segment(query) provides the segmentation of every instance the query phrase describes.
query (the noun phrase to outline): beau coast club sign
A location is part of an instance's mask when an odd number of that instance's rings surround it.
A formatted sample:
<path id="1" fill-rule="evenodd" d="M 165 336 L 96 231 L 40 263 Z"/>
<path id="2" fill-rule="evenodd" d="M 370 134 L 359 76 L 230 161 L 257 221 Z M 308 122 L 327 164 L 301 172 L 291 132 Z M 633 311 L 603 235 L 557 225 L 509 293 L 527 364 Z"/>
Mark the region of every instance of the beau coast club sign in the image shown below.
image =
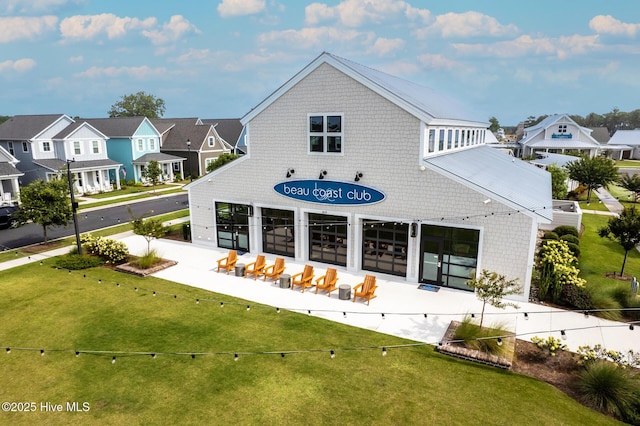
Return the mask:
<path id="1" fill-rule="evenodd" d="M 282 195 L 296 200 L 323 204 L 342 205 L 360 205 L 376 203 L 384 200 L 385 194 L 373 188 L 367 186 L 346 182 L 323 180 L 292 180 L 294 181 L 280 182 L 274 186 L 274 190 L 278 193 Z"/>

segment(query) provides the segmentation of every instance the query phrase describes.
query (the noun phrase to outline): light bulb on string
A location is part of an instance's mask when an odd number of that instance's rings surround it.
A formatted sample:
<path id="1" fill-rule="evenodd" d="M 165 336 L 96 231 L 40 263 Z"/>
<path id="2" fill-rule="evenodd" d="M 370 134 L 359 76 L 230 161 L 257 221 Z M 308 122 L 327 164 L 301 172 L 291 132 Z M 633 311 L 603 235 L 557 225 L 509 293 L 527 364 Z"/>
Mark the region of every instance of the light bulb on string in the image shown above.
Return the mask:
<path id="1" fill-rule="evenodd" d="M 238 361 L 239 357 L 239 356 L 236 352 L 234 355 L 234 361 Z"/>
<path id="2" fill-rule="evenodd" d="M 330 358 L 333 359 L 335 358 L 335 352 L 336 351 L 332 350 L 330 352 Z"/>
<path id="3" fill-rule="evenodd" d="M 386 347 L 383 347 L 382 350 L 382 356 L 386 356 L 387 355 L 387 351 Z"/>
<path id="4" fill-rule="evenodd" d="M 114 355 L 112 358 L 112 364 L 115 364 L 116 362 L 116 358 Z"/>

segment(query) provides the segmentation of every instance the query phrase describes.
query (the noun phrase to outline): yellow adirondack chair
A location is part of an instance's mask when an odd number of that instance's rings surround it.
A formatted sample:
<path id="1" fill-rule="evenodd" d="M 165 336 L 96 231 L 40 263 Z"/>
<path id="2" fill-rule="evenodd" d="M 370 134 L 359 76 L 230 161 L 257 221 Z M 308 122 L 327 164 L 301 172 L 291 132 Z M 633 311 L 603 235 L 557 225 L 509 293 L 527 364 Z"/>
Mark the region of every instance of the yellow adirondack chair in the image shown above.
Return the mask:
<path id="1" fill-rule="evenodd" d="M 314 270 L 313 266 L 309 265 L 305 265 L 304 271 L 300 273 L 294 274 L 291 279 L 291 287 L 292 291 L 296 286 L 302 287 L 302 292 L 304 292 L 305 288 L 309 287 L 313 285 L 312 281 L 314 276 Z"/>
<path id="2" fill-rule="evenodd" d="M 264 274 L 264 270 L 266 265 L 266 260 L 264 255 L 258 255 L 255 262 L 247 263 L 245 270 L 245 279 L 249 275 L 253 275 L 255 281 L 258 276 Z"/>
<path id="3" fill-rule="evenodd" d="M 284 258 L 277 257 L 273 265 L 267 266 L 264 270 L 264 282 L 267 278 L 271 278 L 276 282 L 284 271 L 285 267 L 285 263 Z"/>
<path id="4" fill-rule="evenodd" d="M 376 277 L 372 275 L 365 275 L 364 282 L 359 284 L 354 287 L 354 295 L 353 302 L 355 302 L 357 297 L 363 298 L 367 299 L 367 305 L 371 301 L 369 300 L 376 297 L 374 294 L 376 287 Z"/>
<path id="5" fill-rule="evenodd" d="M 230 270 L 234 269 L 237 261 L 237 254 L 236 250 L 229 250 L 228 256 L 217 260 L 218 267 L 216 272 L 220 272 L 221 269 L 225 269 L 227 274 L 228 274 Z"/>
<path id="6" fill-rule="evenodd" d="M 336 289 L 336 284 L 338 279 L 337 274 L 337 270 L 334 268 L 327 268 L 325 275 L 321 276 L 316 281 L 316 295 L 318 292 L 318 290 L 326 290 L 330 298 L 330 293 Z"/>

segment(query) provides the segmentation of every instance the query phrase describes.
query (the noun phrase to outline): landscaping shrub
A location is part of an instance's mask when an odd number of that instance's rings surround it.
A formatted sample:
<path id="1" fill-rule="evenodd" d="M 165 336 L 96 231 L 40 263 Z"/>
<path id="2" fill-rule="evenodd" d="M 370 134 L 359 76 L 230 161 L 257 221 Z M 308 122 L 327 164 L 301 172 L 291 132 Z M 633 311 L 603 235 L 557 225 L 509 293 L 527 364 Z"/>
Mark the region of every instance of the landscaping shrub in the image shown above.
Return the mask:
<path id="1" fill-rule="evenodd" d="M 58 268 L 70 270 L 79 270 L 86 269 L 102 265 L 104 263 L 103 260 L 98 257 L 89 255 L 78 255 L 76 249 L 76 253 L 71 253 L 64 256 L 59 257 L 56 261 L 56 265 Z"/>
<path id="2" fill-rule="evenodd" d="M 580 239 L 574 235 L 572 234 L 565 234 L 560 237 L 560 240 L 567 241 L 565 242 L 572 243 L 578 245 L 580 244 Z"/>
<path id="3" fill-rule="evenodd" d="M 577 388 L 584 403 L 605 413 L 613 415 L 620 419 L 624 419 L 634 415 L 634 402 L 640 397 L 637 380 L 628 371 L 611 362 L 601 360 L 586 364 L 586 370 L 578 377 Z"/>
<path id="4" fill-rule="evenodd" d="M 545 244 L 541 246 L 538 252 L 538 270 L 539 274 L 538 283 L 539 297 L 543 300 L 550 298 L 555 303 L 560 303 L 560 299 L 563 286 L 568 284 L 583 287 L 586 281 L 578 276 L 580 270 L 576 268 L 577 263 L 577 259 L 566 241 L 558 240 L 547 240 Z"/>
<path id="5" fill-rule="evenodd" d="M 545 339 L 538 336 L 531 337 L 531 342 L 534 343 L 537 347 L 550 356 L 556 356 L 559 351 L 563 351 L 567 350 L 567 346 L 561 342 L 561 340 L 552 336 L 549 336 Z"/>
<path id="6" fill-rule="evenodd" d="M 600 317 L 614 321 L 618 321 L 622 319 L 622 315 L 620 310 L 621 308 L 621 304 L 610 295 L 605 293 L 595 293 L 591 292 L 591 297 L 594 309 L 601 310 L 593 314 Z"/>
<path id="7" fill-rule="evenodd" d="M 619 303 L 621 307 L 629 310 L 623 312 L 622 315 L 629 319 L 636 320 L 640 319 L 640 297 L 630 291 L 630 285 L 625 283 L 617 286 L 611 290 L 610 295 L 615 301 Z M 634 311 L 634 308 L 639 309 Z"/>
<path id="8" fill-rule="evenodd" d="M 581 253 L 579 245 L 575 244 L 576 243 L 567 242 L 567 245 L 570 250 L 576 258 L 579 258 Z"/>
<path id="9" fill-rule="evenodd" d="M 98 256 L 109 263 L 118 264 L 125 262 L 128 256 L 128 249 L 126 244 L 109 238 L 101 237 L 96 237 L 89 233 L 81 235 L 81 244 L 87 251 L 90 254 Z"/>
<path id="10" fill-rule="evenodd" d="M 579 233 L 577 229 L 573 226 L 567 225 L 562 225 L 557 227 L 552 231 L 555 232 L 560 237 L 561 237 L 568 234 L 576 236 L 574 237 L 579 237 Z"/>
<path id="11" fill-rule="evenodd" d="M 146 254 L 129 263 L 134 266 L 140 269 L 148 269 L 154 266 L 162 260 L 157 254 L 156 250 L 152 249 Z"/>
<path id="12" fill-rule="evenodd" d="M 589 310 L 594 308 L 590 293 L 586 287 L 581 287 L 569 284 L 562 286 L 560 301 L 562 305 L 579 309 Z"/>
<path id="13" fill-rule="evenodd" d="M 501 323 L 493 324 L 489 327 L 480 328 L 480 325 L 474 323 L 468 314 L 457 328 L 454 334 L 454 339 L 462 341 L 465 347 L 494 355 L 501 355 L 507 352 L 506 345 L 499 344 L 497 338 L 489 338 L 496 336 L 505 336 L 512 333 Z"/>
<path id="14" fill-rule="evenodd" d="M 543 238 L 545 240 L 558 240 L 559 238 L 558 234 L 552 231 L 549 231 L 544 233 Z"/>

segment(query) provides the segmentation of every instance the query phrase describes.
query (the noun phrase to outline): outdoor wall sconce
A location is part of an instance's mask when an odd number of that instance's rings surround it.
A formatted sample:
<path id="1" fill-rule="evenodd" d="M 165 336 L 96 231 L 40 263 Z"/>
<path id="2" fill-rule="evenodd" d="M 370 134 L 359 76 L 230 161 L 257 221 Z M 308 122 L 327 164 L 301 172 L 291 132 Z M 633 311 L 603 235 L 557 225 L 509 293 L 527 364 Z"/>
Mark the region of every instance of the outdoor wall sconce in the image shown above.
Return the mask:
<path id="1" fill-rule="evenodd" d="M 319 175 L 319 178 L 317 178 L 321 180 L 323 179 L 325 178 L 323 177 L 327 175 L 327 171 L 326 170 L 322 170 Z"/>
<path id="2" fill-rule="evenodd" d="M 286 177 L 289 178 L 295 173 L 295 170 L 291 168 L 287 170 Z"/>
<path id="3" fill-rule="evenodd" d="M 354 179 L 357 183 L 363 176 L 364 175 L 360 172 L 356 172 L 355 179 Z"/>
<path id="4" fill-rule="evenodd" d="M 411 225 L 411 226 L 410 236 L 413 238 L 417 237 L 417 232 L 418 224 L 414 222 Z"/>

